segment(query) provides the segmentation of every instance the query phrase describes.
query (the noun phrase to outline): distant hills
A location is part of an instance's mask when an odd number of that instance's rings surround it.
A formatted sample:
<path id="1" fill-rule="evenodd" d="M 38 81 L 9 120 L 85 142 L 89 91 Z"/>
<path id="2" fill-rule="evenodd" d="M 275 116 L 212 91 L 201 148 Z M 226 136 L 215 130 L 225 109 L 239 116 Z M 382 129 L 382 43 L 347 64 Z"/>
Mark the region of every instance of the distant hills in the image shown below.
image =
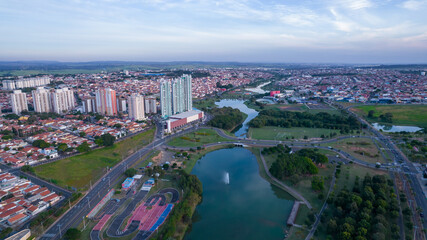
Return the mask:
<path id="1" fill-rule="evenodd" d="M 213 62 L 191 61 L 156 62 L 130 61 L 103 61 L 81 62 L 38 61 L 0 61 L 0 75 L 4 76 L 44 74 L 65 74 L 88 73 L 94 73 L 104 71 L 131 70 L 158 69 L 181 69 L 222 67 L 239 68 L 245 67 L 256 68 L 278 68 L 295 69 L 318 68 L 331 68 L 344 67 L 367 68 L 387 68 L 404 70 L 405 69 L 427 69 L 427 64 L 401 65 L 384 65 L 362 64 L 325 64 L 307 63 L 303 64 L 293 63 L 254 63 L 232 62 Z"/>

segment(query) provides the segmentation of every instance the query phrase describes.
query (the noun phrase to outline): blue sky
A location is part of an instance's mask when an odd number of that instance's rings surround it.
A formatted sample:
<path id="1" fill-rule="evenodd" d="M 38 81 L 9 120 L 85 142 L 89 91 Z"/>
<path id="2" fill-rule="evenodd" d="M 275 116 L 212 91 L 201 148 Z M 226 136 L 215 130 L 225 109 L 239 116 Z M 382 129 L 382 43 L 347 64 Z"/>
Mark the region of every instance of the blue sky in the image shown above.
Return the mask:
<path id="1" fill-rule="evenodd" d="M 427 63 L 427 0 L 394 1 L 390 0 L 347 0 L 315 1 L 225 0 L 221 1 L 195 0 L 67 0 L 0 0 L 0 60 L 44 60 L 77 61 L 112 60 L 148 61 L 225 61 L 303 63 Z"/>

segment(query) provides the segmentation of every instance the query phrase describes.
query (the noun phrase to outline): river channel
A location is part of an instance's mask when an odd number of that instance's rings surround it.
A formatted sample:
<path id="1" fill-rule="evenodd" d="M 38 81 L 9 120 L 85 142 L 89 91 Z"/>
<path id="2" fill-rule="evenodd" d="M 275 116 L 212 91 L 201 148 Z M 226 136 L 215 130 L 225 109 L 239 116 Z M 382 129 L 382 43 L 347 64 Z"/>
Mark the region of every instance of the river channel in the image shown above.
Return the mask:
<path id="1" fill-rule="evenodd" d="M 201 181 L 203 185 L 203 202 L 197 206 L 191 231 L 187 233 L 185 240 L 197 240 L 202 239 L 206 240 L 215 239 L 227 240 L 236 239 L 283 239 L 285 226 L 293 205 L 294 200 L 289 194 L 266 181 L 260 175 L 256 158 L 249 150 L 242 148 L 233 148 L 218 150 L 207 154 L 198 161 L 192 171 Z"/>
<path id="2" fill-rule="evenodd" d="M 214 103 L 220 107 L 220 108 L 225 107 L 231 107 L 237 109 L 238 109 L 242 112 L 248 115 L 248 116 L 242 124 L 242 127 L 235 132 L 235 137 L 245 138 L 247 137 L 248 125 L 249 121 L 250 121 L 258 115 L 258 113 L 256 110 L 249 108 L 244 104 L 244 100 L 223 99 L 218 102 Z"/>

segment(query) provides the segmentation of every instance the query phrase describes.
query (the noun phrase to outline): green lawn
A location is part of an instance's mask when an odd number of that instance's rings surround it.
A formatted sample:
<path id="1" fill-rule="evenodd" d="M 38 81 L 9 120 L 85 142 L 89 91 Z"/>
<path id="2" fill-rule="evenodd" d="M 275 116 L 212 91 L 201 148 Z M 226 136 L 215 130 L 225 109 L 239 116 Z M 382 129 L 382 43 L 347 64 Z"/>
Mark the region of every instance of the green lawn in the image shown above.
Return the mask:
<path id="1" fill-rule="evenodd" d="M 125 157 L 129 156 L 138 149 L 148 144 L 153 138 L 156 129 L 152 129 L 117 143 L 113 146 L 95 150 L 87 153 L 46 164 L 35 167 L 35 172 L 37 176 L 49 180 L 63 187 L 73 187 L 84 190 L 88 188 L 90 182 L 95 183 L 106 171 L 106 167 L 113 167 Z"/>
<path id="2" fill-rule="evenodd" d="M 228 139 L 222 137 L 217 134 L 215 130 L 209 129 L 200 129 L 200 130 L 190 133 L 183 135 L 185 136 L 177 137 L 168 142 L 167 144 L 171 146 L 178 147 L 197 147 L 205 145 L 205 144 L 219 142 L 228 141 Z"/>
<path id="3" fill-rule="evenodd" d="M 249 136 L 254 139 L 273 140 L 289 140 L 293 137 L 296 139 L 303 139 L 305 135 L 309 138 L 319 138 L 323 135 L 328 136 L 332 133 L 337 133 L 335 134 L 340 135 L 340 131 L 334 129 L 312 128 L 302 128 L 298 127 L 288 128 L 267 126 L 260 128 L 249 128 Z"/>
<path id="4" fill-rule="evenodd" d="M 372 177 L 372 176 L 377 175 L 383 175 L 387 174 L 387 172 L 375 169 L 365 167 L 355 164 L 348 164 L 346 165 L 341 165 L 341 174 L 340 172 L 339 177 L 336 181 L 335 187 L 334 191 L 337 192 L 341 189 L 345 187 L 350 190 L 353 189 L 354 184 L 356 176 L 360 176 L 359 177 L 362 183 L 364 177 L 368 174 Z"/>
<path id="5" fill-rule="evenodd" d="M 427 127 L 427 105 L 378 105 L 374 106 L 362 106 L 354 108 L 354 111 L 360 114 L 366 118 L 370 109 L 375 111 L 374 117 L 377 117 L 388 112 L 393 114 L 393 124 L 402 125 L 412 125 L 422 127 Z M 367 119 L 373 122 L 379 122 L 379 120 L 373 119 Z"/>

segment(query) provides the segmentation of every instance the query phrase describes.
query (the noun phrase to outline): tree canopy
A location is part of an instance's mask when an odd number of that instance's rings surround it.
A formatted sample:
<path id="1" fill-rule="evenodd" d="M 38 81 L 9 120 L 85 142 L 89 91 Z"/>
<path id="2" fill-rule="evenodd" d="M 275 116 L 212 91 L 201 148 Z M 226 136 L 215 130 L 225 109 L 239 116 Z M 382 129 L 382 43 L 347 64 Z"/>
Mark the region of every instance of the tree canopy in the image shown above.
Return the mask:
<path id="1" fill-rule="evenodd" d="M 270 109 L 261 111 L 257 117 L 253 119 L 249 122 L 250 127 L 258 128 L 266 126 L 276 126 L 288 128 L 293 127 L 321 128 L 332 129 L 339 129 L 345 132 L 349 132 L 351 130 L 358 129 L 360 126 L 356 118 L 352 116 L 344 117 L 346 116 L 337 115 L 321 112 L 316 114 L 312 114 L 307 112 L 297 112 L 283 111 L 279 109 Z"/>
<path id="2" fill-rule="evenodd" d="M 243 122 L 244 120 L 243 114 L 237 109 L 234 109 L 230 107 L 225 107 L 221 108 L 215 108 L 208 110 L 210 111 L 208 112 L 214 116 L 212 120 L 210 120 L 208 124 L 213 127 L 221 128 L 222 129 L 227 130 L 231 130 Z"/>

